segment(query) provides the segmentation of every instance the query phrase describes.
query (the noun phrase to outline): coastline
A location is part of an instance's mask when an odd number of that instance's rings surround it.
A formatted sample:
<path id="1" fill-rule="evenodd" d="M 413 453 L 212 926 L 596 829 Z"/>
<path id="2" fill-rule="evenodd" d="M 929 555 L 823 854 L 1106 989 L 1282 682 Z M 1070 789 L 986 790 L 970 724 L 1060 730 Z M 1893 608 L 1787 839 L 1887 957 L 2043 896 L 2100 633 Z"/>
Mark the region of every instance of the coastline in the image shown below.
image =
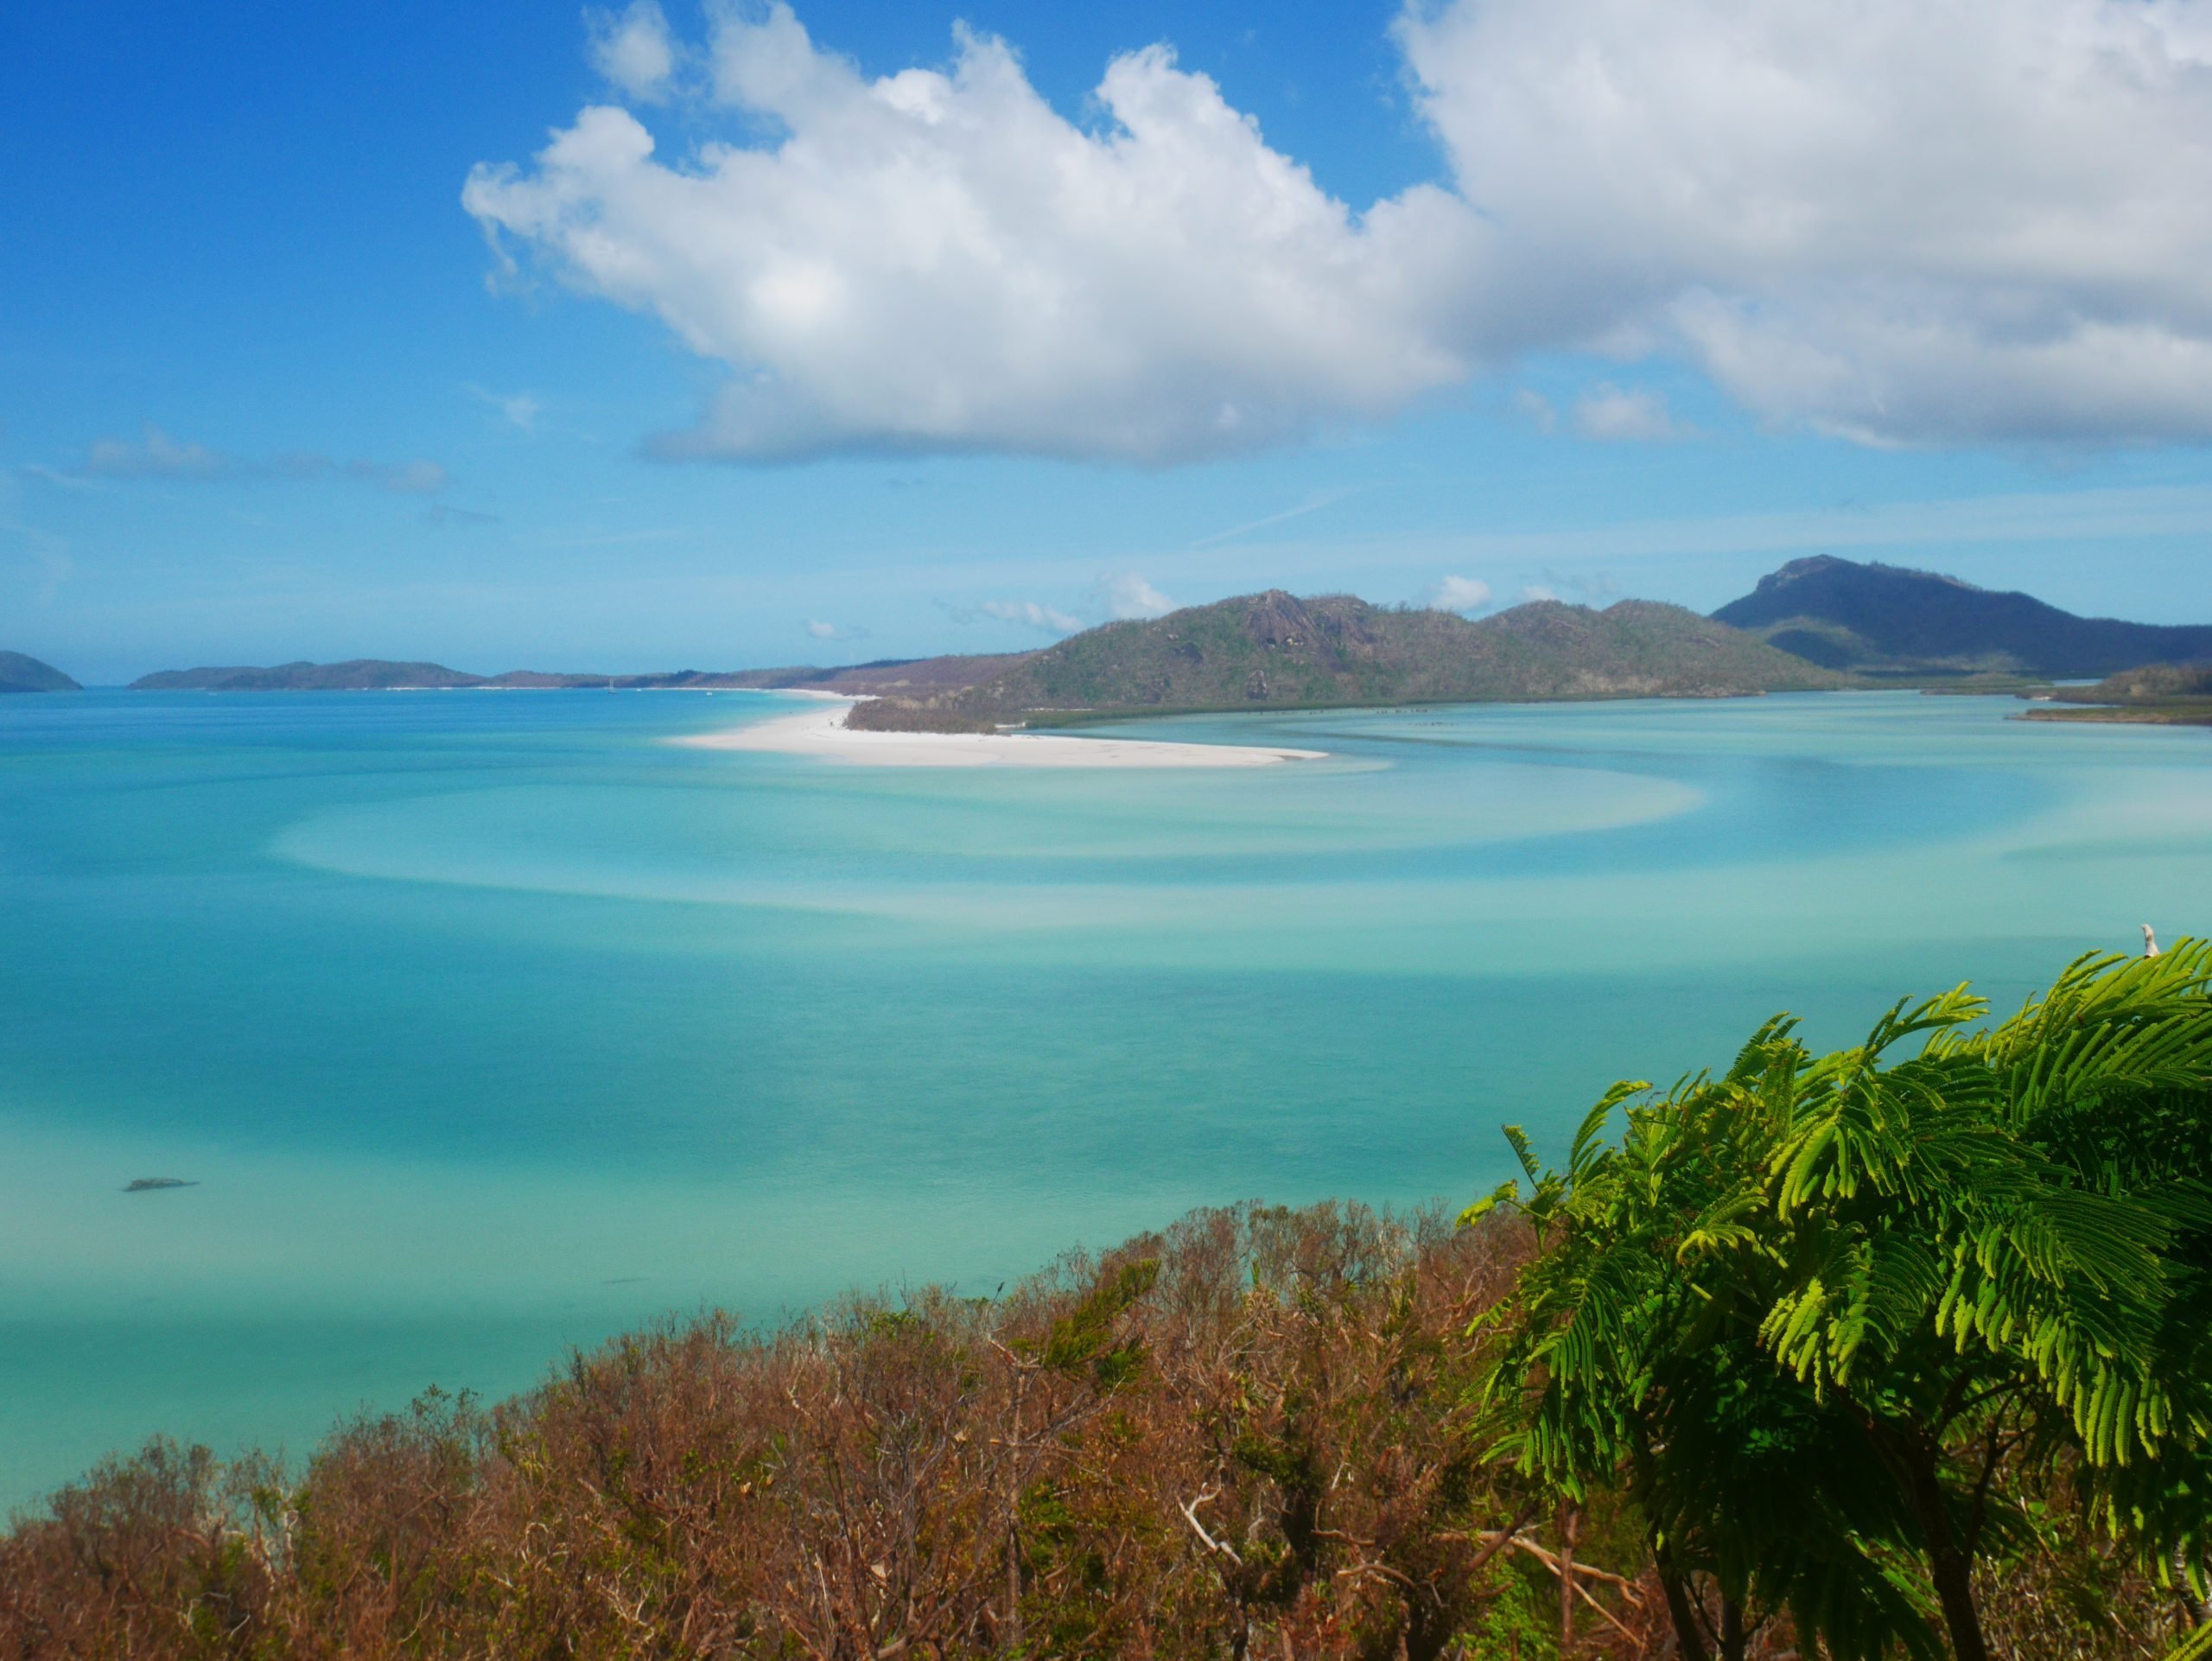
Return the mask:
<path id="1" fill-rule="evenodd" d="M 738 729 L 665 741 L 686 748 L 807 755 L 850 765 L 909 767 L 1020 766 L 1069 768 L 1245 767 L 1325 758 L 1325 752 L 1292 748 L 1233 746 L 1027 733 L 950 734 L 855 730 L 843 725 L 843 710 L 856 700 L 823 693 L 803 694 L 823 706 Z"/>

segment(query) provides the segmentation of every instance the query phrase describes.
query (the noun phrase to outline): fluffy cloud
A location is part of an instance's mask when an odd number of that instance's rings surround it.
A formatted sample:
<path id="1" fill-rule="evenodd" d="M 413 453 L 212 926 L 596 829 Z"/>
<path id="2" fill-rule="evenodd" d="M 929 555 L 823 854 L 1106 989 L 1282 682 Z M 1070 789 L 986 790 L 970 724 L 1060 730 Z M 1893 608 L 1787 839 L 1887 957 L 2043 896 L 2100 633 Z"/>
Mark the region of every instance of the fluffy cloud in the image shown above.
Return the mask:
<path id="1" fill-rule="evenodd" d="M 1101 578 L 1098 592 L 1108 614 L 1116 620 L 1142 619 L 1160 616 L 1177 608 L 1174 601 L 1139 575 L 1124 572 Z"/>
<path id="2" fill-rule="evenodd" d="M 2212 21 L 2201 0 L 1842 0 L 1754 8 L 1737 0 L 1445 0 L 1408 10 L 1395 34 L 1449 175 L 1358 211 L 1329 196 L 1200 75 L 1157 46 L 1113 60 L 1097 92 L 1102 122 L 1076 125 L 1040 99 L 1006 44 L 961 32 L 951 66 L 870 79 L 816 45 L 788 8 L 714 10 L 696 122 L 736 135 L 671 157 L 628 110 L 588 107 L 527 167 L 479 166 L 462 200 L 487 231 L 581 290 L 662 318 L 692 350 L 732 372 L 699 427 L 662 442 L 665 453 L 766 461 L 848 450 L 1006 450 L 1160 464 L 1255 449 L 1389 413 L 1528 352 L 1586 349 L 1688 360 L 1756 415 L 1877 443 L 2201 438 L 2212 429 Z M 594 22 L 594 61 L 637 101 L 664 96 L 683 55 L 650 3 Z"/>
<path id="3" fill-rule="evenodd" d="M 1042 631 L 1061 634 L 1074 633 L 1086 627 L 1082 619 L 1035 601 L 982 601 L 979 610 L 984 614 L 1001 620 L 1013 622 Z"/>
<path id="4" fill-rule="evenodd" d="M 1447 574 L 1424 595 L 1424 604 L 1430 609 L 1465 613 L 1481 609 L 1491 602 L 1492 591 L 1489 584 L 1480 580 Z"/>
<path id="5" fill-rule="evenodd" d="M 666 94 L 675 71 L 677 54 L 666 19 L 657 0 L 636 0 L 621 12 L 588 10 L 588 54 L 594 67 L 617 88 L 642 102 L 656 102 Z"/>
<path id="6" fill-rule="evenodd" d="M 787 135 L 770 149 L 709 143 L 690 158 L 662 159 L 652 135 L 625 109 L 589 107 L 528 169 L 478 167 L 462 200 L 487 230 L 526 244 L 573 286 L 664 318 L 690 347 L 735 372 L 705 423 L 662 446 L 675 454 L 773 460 L 836 450 L 1003 450 L 1161 463 L 1262 448 L 1344 418 L 1380 417 L 1469 372 L 1469 360 L 1430 321 L 1468 271 L 1476 216 L 1448 193 L 1425 187 L 1355 216 L 1226 104 L 1216 85 L 1156 47 L 1114 60 L 1097 93 L 1109 120 L 1096 131 L 1071 123 L 1044 103 L 1005 43 L 962 32 L 950 71 L 912 69 L 872 82 L 817 46 L 780 3 L 757 21 L 721 10 L 710 44 L 716 99 Z"/>
<path id="7" fill-rule="evenodd" d="M 1673 420 L 1663 397 L 1648 390 L 1624 389 L 1608 383 L 1590 388 L 1577 402 L 1573 413 L 1576 430 L 1585 436 L 1599 440 L 1657 442 L 1685 436 L 1687 431 Z"/>
<path id="8" fill-rule="evenodd" d="M 343 463 L 315 453 L 288 453 L 264 461 L 242 458 L 193 442 L 179 441 L 149 423 L 138 442 L 107 438 L 96 441 L 88 449 L 81 477 L 126 480 L 161 480 L 200 482 L 315 480 L 332 476 L 351 479 L 392 494 L 432 496 L 447 489 L 452 479 L 441 464 L 423 459 L 393 464 L 357 460 Z"/>
<path id="9" fill-rule="evenodd" d="M 1821 0 L 1764 7 L 1732 0 L 1457 0 L 1403 18 L 1397 30 L 1427 117 L 1445 144 L 1461 193 L 1488 213 L 1510 251 L 1512 303 L 1534 336 L 1679 350 L 1754 412 L 1876 442 L 2198 437 L 2212 433 L 2212 13 L 2195 0 Z"/>
<path id="10" fill-rule="evenodd" d="M 842 626 L 822 620 L 810 620 L 805 626 L 807 633 L 816 640 L 828 641 L 854 641 L 868 639 L 869 631 L 857 627 Z"/>

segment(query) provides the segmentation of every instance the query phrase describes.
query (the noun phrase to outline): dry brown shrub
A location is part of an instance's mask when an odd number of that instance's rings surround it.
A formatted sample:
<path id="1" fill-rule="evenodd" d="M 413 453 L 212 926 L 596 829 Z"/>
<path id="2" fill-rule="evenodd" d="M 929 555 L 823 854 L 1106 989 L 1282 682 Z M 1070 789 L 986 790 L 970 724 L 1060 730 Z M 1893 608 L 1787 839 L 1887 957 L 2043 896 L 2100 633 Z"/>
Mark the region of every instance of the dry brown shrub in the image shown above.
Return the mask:
<path id="1" fill-rule="evenodd" d="M 267 1525 L 276 1477 L 263 1461 L 250 1459 L 226 1471 L 207 1449 L 156 1439 L 134 1457 L 109 1459 L 83 1480 L 53 1496 L 45 1515 L 21 1522 L 0 1543 L 0 1653 L 42 1658 L 211 1657 L 251 1653 L 271 1638 L 273 1607 L 284 1582 L 283 1566 Z"/>
<path id="2" fill-rule="evenodd" d="M 1407 1658 L 1554 1653 L 1556 1583 L 1540 1518 L 1484 1467 L 1471 1431 L 1470 1321 L 1505 1290 L 1527 1244 L 1506 1225 L 1457 1231 L 1435 1217 L 1395 1219 L 1352 1206 L 1205 1212 L 1102 1257 L 1072 1256 L 1002 1299 L 972 1301 L 938 1293 L 848 1301 L 781 1333 L 746 1333 L 723 1317 L 659 1327 L 576 1359 L 543 1387 L 488 1413 L 433 1393 L 410 1411 L 343 1427 L 295 1483 L 162 1445 L 104 1467 L 0 1542 L 0 1653 L 29 1657 L 943 1658 L 1037 1656 Z M 1578 1654 L 1656 1657 L 1651 1600 L 1632 1583 L 1641 1562 L 1586 1563 L 1572 1607 Z M 1590 1517 L 1585 1555 L 1635 1551 L 1634 1524 Z"/>

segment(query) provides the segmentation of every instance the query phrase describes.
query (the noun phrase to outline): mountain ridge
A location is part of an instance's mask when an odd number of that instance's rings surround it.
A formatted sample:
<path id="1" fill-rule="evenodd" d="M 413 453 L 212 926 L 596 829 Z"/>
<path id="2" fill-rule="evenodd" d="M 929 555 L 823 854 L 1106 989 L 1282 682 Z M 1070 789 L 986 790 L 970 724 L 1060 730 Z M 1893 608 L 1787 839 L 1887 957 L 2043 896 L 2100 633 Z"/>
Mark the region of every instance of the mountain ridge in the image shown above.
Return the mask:
<path id="1" fill-rule="evenodd" d="M 1814 664 L 1851 674 L 1901 677 L 2002 673 L 2064 678 L 2107 675 L 2150 664 L 2212 658 L 2212 626 L 2167 626 L 2077 616 L 2022 592 L 1986 589 L 1943 574 L 1821 555 L 1793 560 L 1760 579 L 1752 592 L 1715 610 L 1712 617 Z"/>

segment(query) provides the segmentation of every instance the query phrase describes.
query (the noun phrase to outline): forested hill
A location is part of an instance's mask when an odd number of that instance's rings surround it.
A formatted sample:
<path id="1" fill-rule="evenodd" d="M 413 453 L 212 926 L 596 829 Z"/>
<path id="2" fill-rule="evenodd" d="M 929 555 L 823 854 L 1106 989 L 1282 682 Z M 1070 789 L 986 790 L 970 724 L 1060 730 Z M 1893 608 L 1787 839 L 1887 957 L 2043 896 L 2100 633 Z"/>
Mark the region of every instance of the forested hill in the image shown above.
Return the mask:
<path id="1" fill-rule="evenodd" d="M 210 667 L 155 672 L 131 683 L 132 690 L 312 690 L 444 688 L 481 684 L 480 678 L 434 664 L 366 659 L 323 665 L 302 661 L 268 667 Z"/>
<path id="2" fill-rule="evenodd" d="M 1475 621 L 1446 611 L 1382 608 L 1346 595 L 1302 599 L 1275 589 L 1176 612 L 1155 620 L 1115 622 L 1071 637 L 972 688 L 926 698 L 887 697 L 855 707 L 853 724 L 880 728 L 975 729 L 1044 713 L 1143 711 L 1647 697 L 1722 697 L 1840 686 L 1844 678 L 1679 607 L 1627 600 L 1600 612 L 1547 600 Z"/>
<path id="3" fill-rule="evenodd" d="M 2212 626 L 2168 627 L 2075 615 L 2023 593 L 1985 590 L 1948 576 L 1822 556 L 1792 561 L 1760 580 L 1753 592 L 1712 614 L 1713 617 L 1819 665 L 1852 672 L 1907 676 L 1991 671 L 2056 677 L 2101 676 L 2147 664 L 2212 658 Z"/>
<path id="4" fill-rule="evenodd" d="M 38 659 L 14 652 L 0 651 L 0 694 L 75 690 L 81 690 L 78 683 L 65 673 Z"/>

